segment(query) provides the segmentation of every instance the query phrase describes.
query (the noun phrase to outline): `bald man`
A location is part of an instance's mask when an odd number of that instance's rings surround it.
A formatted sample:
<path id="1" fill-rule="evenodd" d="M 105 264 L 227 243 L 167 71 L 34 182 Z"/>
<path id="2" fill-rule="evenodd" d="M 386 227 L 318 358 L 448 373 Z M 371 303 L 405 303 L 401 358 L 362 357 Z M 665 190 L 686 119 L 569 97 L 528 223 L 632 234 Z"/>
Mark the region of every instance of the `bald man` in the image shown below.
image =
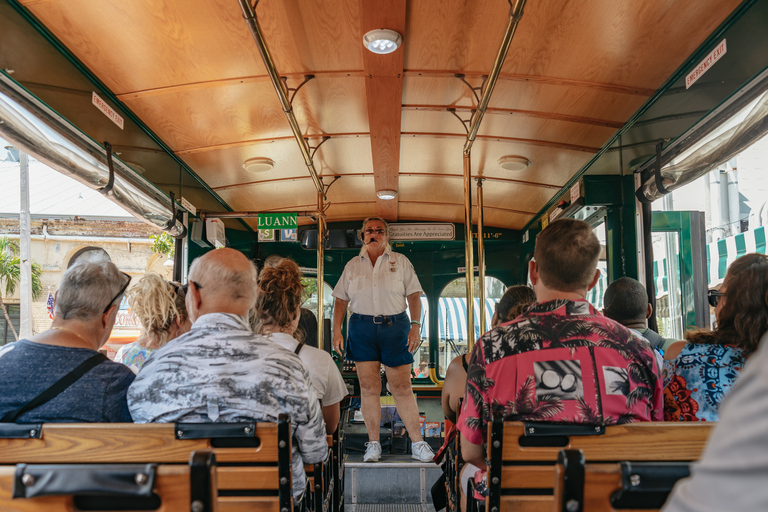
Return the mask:
<path id="1" fill-rule="evenodd" d="M 255 301 L 257 285 L 256 267 L 240 252 L 225 248 L 212 251 L 194 261 L 190 267 L 188 287 L 186 291 L 186 306 L 192 325 L 191 330 L 152 353 L 145 363 L 128 392 L 128 406 L 135 422 L 234 422 L 255 421 L 276 422 L 280 413 L 289 413 L 294 433 L 293 454 L 293 489 L 295 498 L 300 498 L 305 488 L 304 464 L 323 462 L 327 454 L 325 428 L 319 403 L 308 371 L 298 356 L 250 330 L 247 316 Z"/>

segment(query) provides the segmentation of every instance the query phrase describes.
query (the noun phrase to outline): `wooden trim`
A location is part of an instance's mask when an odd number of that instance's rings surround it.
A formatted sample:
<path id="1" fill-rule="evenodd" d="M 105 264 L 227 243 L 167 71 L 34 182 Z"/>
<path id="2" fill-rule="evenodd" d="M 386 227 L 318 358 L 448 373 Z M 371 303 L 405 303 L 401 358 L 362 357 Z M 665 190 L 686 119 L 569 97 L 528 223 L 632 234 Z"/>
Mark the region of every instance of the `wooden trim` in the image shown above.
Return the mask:
<path id="1" fill-rule="evenodd" d="M 507 73 L 502 72 L 499 76 L 499 80 L 504 80 L 524 82 L 529 82 L 560 86 L 590 88 L 610 92 L 649 97 L 653 95 L 656 91 L 651 89 L 614 84 L 610 84 L 561 78 Z M 482 79 L 482 77 L 487 75 L 487 72 L 474 72 L 458 70 L 454 71 L 446 70 L 414 70 L 406 69 L 404 72 L 404 77 L 455 78 L 455 74 L 459 73 L 464 74 L 466 79 Z"/>
<path id="2" fill-rule="evenodd" d="M 517 184 L 521 186 L 528 186 L 549 189 L 558 191 L 562 189 L 562 185 L 551 184 L 535 182 L 506 178 L 491 177 L 480 175 L 473 175 L 472 179 L 479 178 L 483 178 L 484 180 Z M 211 188 L 215 191 L 225 190 L 247 186 L 285 181 L 292 181 L 310 179 L 312 177 L 304 176 L 298 176 L 257 181 L 235 184 L 225 185 Z M 399 177 L 419 177 L 442 178 L 450 178 L 463 179 L 463 174 L 431 173 L 400 173 Z M 336 175 L 340 177 L 373 177 L 373 173 L 349 173 L 349 174 Z M 306 209 L 310 209 L 312 205 L 308 205 Z M 350 204 L 348 203 L 334 203 L 335 204 Z"/>
<path id="3" fill-rule="evenodd" d="M 560 450 L 565 449 L 583 449 L 586 460 L 595 462 L 622 460 L 645 461 L 693 461 L 699 458 L 710 434 L 715 425 L 711 423 L 675 422 L 644 422 L 607 426 L 605 434 L 592 436 L 569 436 L 569 445 L 562 447 L 520 447 L 517 440 L 524 435 L 523 423 L 513 422 L 504 422 L 504 432 L 503 461 L 555 461 Z"/>
<path id="4" fill-rule="evenodd" d="M 619 129 L 624 126 L 624 123 L 606 120 L 546 112 L 501 108 L 488 107 L 485 114 L 506 115 L 518 115 L 520 116 L 585 124 Z M 422 111 L 446 112 L 448 108 L 455 109 L 456 112 L 465 112 L 470 113 L 476 109 L 472 107 L 459 106 L 447 105 L 449 106 L 413 104 L 414 105 L 403 105 L 402 110 Z"/>
<path id="5" fill-rule="evenodd" d="M 405 204 L 418 204 L 440 206 L 450 206 L 463 207 L 464 203 L 435 202 L 419 201 L 400 201 L 400 203 Z M 483 209 L 490 210 L 496 210 L 511 213 L 515 213 L 527 215 L 534 215 L 539 212 L 525 211 L 505 208 L 493 207 L 485 205 Z"/>
<path id="6" fill-rule="evenodd" d="M 122 101 L 130 100 L 166 94 L 171 94 L 211 88 L 233 86 L 249 83 L 268 82 L 270 79 L 268 75 L 254 75 L 250 76 L 238 77 L 189 83 L 117 94 L 116 97 Z M 366 76 L 363 70 L 343 70 L 339 71 L 314 71 L 303 73 L 285 73 L 280 75 L 297 81 L 301 82 L 306 74 L 311 74 L 318 78 L 362 78 Z"/>
<path id="7" fill-rule="evenodd" d="M 248 146 L 265 143 L 271 143 L 282 140 L 296 140 L 292 135 L 290 136 L 281 136 L 268 138 L 252 139 L 209 146 L 203 146 L 176 151 L 175 154 L 180 156 L 184 155 L 201 153 L 238 147 Z M 332 139 L 370 137 L 370 133 L 366 132 L 350 132 L 348 133 L 332 133 L 310 134 L 304 135 L 304 138 L 311 139 L 321 139 L 328 136 Z"/>
<path id="8" fill-rule="evenodd" d="M 496 142 L 503 142 L 507 143 L 512 142 L 568 150 L 593 153 L 596 153 L 601 149 L 596 147 L 583 146 L 557 142 L 529 139 L 488 135 L 477 135 L 475 140 L 480 140 Z M 401 137 L 422 137 L 467 139 L 466 133 L 451 133 L 429 132 L 402 132 Z"/>

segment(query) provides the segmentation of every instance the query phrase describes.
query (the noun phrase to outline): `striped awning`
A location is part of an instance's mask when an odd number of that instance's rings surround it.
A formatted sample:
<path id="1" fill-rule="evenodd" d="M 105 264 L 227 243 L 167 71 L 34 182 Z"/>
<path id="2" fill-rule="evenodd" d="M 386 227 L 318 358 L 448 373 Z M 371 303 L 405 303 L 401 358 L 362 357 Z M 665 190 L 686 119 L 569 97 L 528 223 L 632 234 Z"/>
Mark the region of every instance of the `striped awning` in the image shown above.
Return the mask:
<path id="1" fill-rule="evenodd" d="M 438 304 L 439 308 L 438 315 L 439 341 L 449 340 L 459 343 L 465 343 L 467 335 L 467 305 L 466 298 L 454 297 L 440 297 Z M 486 329 L 490 327 L 495 305 L 500 300 L 495 298 L 487 298 L 485 302 L 485 313 Z M 428 308 L 426 296 L 421 296 L 422 306 L 422 337 L 429 337 L 429 323 L 425 321 Z M 475 339 L 480 338 L 479 316 L 481 311 L 479 298 L 475 298 L 475 307 L 474 311 L 475 323 Z"/>
<path id="2" fill-rule="evenodd" d="M 766 254 L 766 228 L 762 226 L 755 229 L 714 242 L 708 244 L 706 248 L 708 275 L 708 286 L 713 287 L 722 283 L 729 265 L 739 257 L 749 253 L 757 253 Z M 653 268 L 657 299 L 669 293 L 667 276 L 668 268 L 666 258 L 654 261 Z M 677 271 L 679 276 L 679 267 Z"/>
<path id="3" fill-rule="evenodd" d="M 599 268 L 601 274 L 597 283 L 593 289 L 588 292 L 587 299 L 599 312 L 603 307 L 603 297 L 608 285 L 608 278 L 607 269 Z"/>

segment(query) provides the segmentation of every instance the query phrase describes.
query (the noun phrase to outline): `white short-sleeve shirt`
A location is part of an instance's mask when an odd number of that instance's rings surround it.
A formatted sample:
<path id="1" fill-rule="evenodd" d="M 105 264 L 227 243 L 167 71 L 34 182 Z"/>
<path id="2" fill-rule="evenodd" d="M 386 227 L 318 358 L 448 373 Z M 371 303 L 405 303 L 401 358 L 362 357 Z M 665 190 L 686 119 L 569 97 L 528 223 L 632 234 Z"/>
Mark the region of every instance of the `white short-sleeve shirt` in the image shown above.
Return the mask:
<path id="1" fill-rule="evenodd" d="M 309 371 L 318 396 L 324 407 L 341 402 L 348 392 L 341 373 L 328 352 L 309 346 L 304 346 L 298 355 Z M 285 333 L 266 334 L 266 338 L 294 353 L 299 343 L 291 336 Z"/>
<path id="2" fill-rule="evenodd" d="M 406 308 L 406 297 L 416 292 L 422 292 L 422 288 L 411 263 L 405 255 L 391 251 L 389 245 L 385 251 L 377 260 L 374 267 L 365 247 L 355 258 L 348 262 L 332 294 L 336 298 L 349 302 L 353 313 L 365 315 L 394 315 L 404 312 Z"/>

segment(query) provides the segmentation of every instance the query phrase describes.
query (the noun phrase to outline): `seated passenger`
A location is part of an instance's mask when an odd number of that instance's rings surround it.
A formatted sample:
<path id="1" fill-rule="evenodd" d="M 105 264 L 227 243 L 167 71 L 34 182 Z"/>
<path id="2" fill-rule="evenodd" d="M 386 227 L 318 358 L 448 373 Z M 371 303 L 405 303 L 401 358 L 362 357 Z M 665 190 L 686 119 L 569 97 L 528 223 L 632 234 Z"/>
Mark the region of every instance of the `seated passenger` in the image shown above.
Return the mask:
<path id="1" fill-rule="evenodd" d="M 127 367 L 110 361 L 97 351 L 108 339 L 115 321 L 121 299 L 131 279 L 128 275 L 120 272 L 112 262 L 79 262 L 65 271 L 56 295 L 55 316 L 50 329 L 29 338 L 8 344 L 0 349 L 0 374 L 2 378 L 2 392 L 0 396 L 0 421 L 24 423 L 55 422 L 130 422 L 131 418 L 126 401 L 126 393 L 135 376 Z M 33 401 L 54 387 L 61 392 L 48 400 L 34 405 Z M 77 378 L 69 385 L 64 384 L 62 380 L 70 375 Z"/>
<path id="2" fill-rule="evenodd" d="M 513 321 L 494 328 L 478 340 L 470 358 L 466 393 L 458 424 L 464 461 L 485 469 L 485 452 L 483 445 L 492 416 L 508 420 L 557 422 L 602 425 L 641 421 L 661 420 L 663 416 L 660 372 L 653 351 L 645 340 L 618 323 L 599 314 L 585 298 L 588 291 L 595 286 L 600 275 L 596 265 L 602 248 L 589 223 L 563 218 L 552 223 L 538 235 L 533 259 L 529 265 L 530 278 L 538 301 Z"/>
<path id="3" fill-rule="evenodd" d="M 293 335 L 293 338 L 307 346 L 318 348 L 318 322 L 314 312 L 306 308 L 300 307 L 301 314 L 298 325 Z M 265 269 L 276 265 L 285 258 L 277 254 L 273 254 L 264 259 L 264 267 Z M 254 320 L 251 318 L 251 325 L 254 326 Z"/>
<path id="4" fill-rule="evenodd" d="M 142 326 L 141 334 L 136 341 L 125 345 L 118 350 L 114 360 L 127 366 L 137 374 L 149 354 L 169 341 L 188 331 L 191 325 L 186 311 L 185 300 L 185 295 L 181 285 L 174 282 L 166 281 L 158 274 L 151 272 L 144 275 L 132 289 L 128 292 L 127 297 L 131 312 L 137 316 Z"/>
<path id="5" fill-rule="evenodd" d="M 768 328 L 768 255 L 753 253 L 738 258 L 730 265 L 719 291 L 711 290 L 709 297 L 717 318 L 717 327 L 713 330 L 702 330 L 686 333 L 686 340 L 672 345 L 668 351 L 674 359 L 664 363 L 664 420 L 669 421 L 717 421 L 719 404 L 732 387 L 740 374 L 748 357 L 757 350 L 760 338 Z"/>
<path id="6" fill-rule="evenodd" d="M 441 400 L 443 412 L 447 420 L 454 425 L 457 421 L 459 400 L 464 396 L 466 390 L 467 372 L 469 358 L 467 353 L 453 359 L 447 369 L 442 389 Z M 503 323 L 513 320 L 537 300 L 535 294 L 530 287 L 523 285 L 517 285 L 508 288 L 496 306 L 492 319 L 491 328 L 494 328 Z M 466 510 L 466 491 L 468 480 L 473 477 L 479 468 L 471 464 L 465 464 L 461 470 L 460 487 L 460 510 Z M 449 429 L 446 428 L 446 441 L 449 441 Z"/>
<path id="7" fill-rule="evenodd" d="M 135 422 L 240 422 L 253 421 L 276 422 L 280 413 L 289 414 L 294 438 L 292 463 L 294 497 L 300 498 L 305 488 L 304 464 L 313 464 L 325 460 L 328 450 L 319 402 L 307 369 L 298 357 L 262 336 L 252 333 L 247 319 L 248 313 L 255 303 L 257 286 L 257 272 L 254 265 L 241 253 L 233 249 L 224 248 L 211 251 L 194 261 L 190 267 L 186 306 L 192 325 L 191 330 L 158 349 L 148 358 L 127 394 L 131 414 Z"/>
<path id="8" fill-rule="evenodd" d="M 254 331 L 299 356 L 308 368 L 317 396 L 321 402 L 326 431 L 330 435 L 337 429 L 340 417 L 340 403 L 348 393 L 341 373 L 329 354 L 314 347 L 304 345 L 293 337 L 299 321 L 304 288 L 301 281 L 301 274 L 296 263 L 287 259 L 282 259 L 279 263 L 262 271 L 259 280 L 259 290 L 254 311 Z"/>
<path id="9" fill-rule="evenodd" d="M 641 283 L 634 279 L 627 277 L 622 277 L 612 282 L 605 291 L 603 301 L 604 305 L 603 314 L 629 328 L 643 337 L 649 342 L 651 346 L 663 355 L 676 340 L 664 338 L 648 327 L 648 320 L 653 312 L 653 307 L 648 301 L 647 291 Z"/>

